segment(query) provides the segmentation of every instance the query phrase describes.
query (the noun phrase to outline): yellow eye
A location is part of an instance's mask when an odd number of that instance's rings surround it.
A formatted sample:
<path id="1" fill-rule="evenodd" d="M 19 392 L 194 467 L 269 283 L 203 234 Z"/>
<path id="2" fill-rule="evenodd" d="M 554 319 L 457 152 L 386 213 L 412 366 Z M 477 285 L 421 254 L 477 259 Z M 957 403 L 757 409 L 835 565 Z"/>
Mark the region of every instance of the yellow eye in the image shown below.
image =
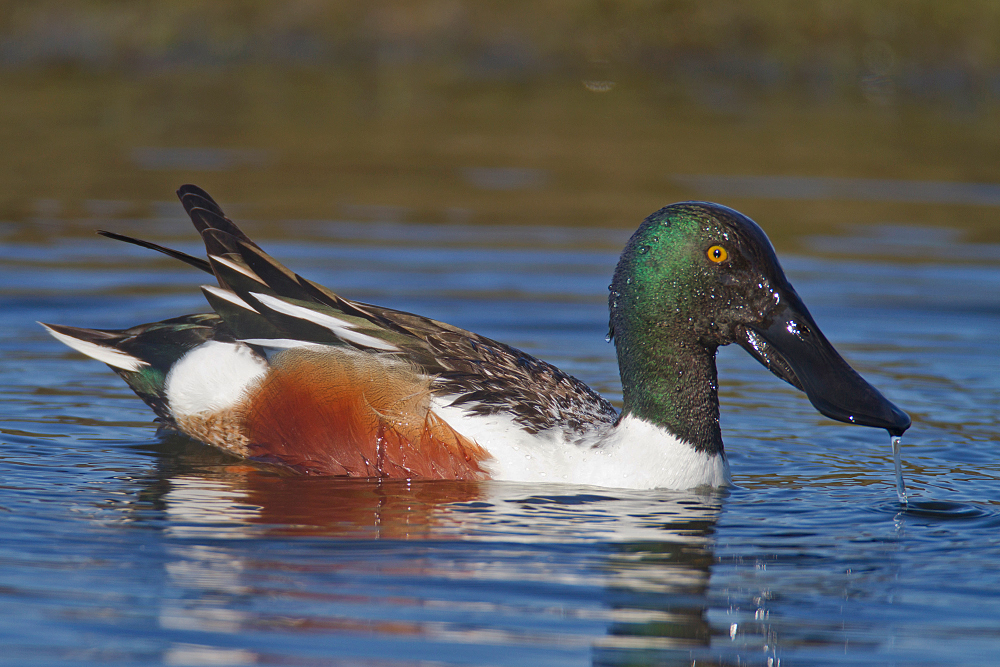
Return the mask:
<path id="1" fill-rule="evenodd" d="M 726 249 L 719 245 L 712 245 L 707 251 L 707 257 L 715 263 L 720 263 L 725 261 L 728 257 L 728 253 Z"/>

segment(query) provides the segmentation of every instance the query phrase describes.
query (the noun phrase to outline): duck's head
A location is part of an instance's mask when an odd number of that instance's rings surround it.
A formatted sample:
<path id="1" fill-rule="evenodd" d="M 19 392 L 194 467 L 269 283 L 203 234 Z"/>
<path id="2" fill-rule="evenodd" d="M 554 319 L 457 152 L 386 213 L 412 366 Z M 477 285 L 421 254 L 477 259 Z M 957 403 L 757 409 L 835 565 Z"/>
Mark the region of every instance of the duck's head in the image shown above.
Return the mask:
<path id="1" fill-rule="evenodd" d="M 703 449 L 721 448 L 718 421 L 714 356 L 718 346 L 737 343 L 778 377 L 806 393 L 813 406 L 823 414 L 838 421 L 882 428 L 897 436 L 910 426 L 910 418 L 851 368 L 830 344 L 783 273 L 770 242 L 760 227 L 746 216 L 719 204 L 688 202 L 668 206 L 648 217 L 629 240 L 616 269 L 610 295 L 611 326 L 621 367 L 626 413 L 659 423 Z M 699 384 L 708 383 L 708 396 Z"/>

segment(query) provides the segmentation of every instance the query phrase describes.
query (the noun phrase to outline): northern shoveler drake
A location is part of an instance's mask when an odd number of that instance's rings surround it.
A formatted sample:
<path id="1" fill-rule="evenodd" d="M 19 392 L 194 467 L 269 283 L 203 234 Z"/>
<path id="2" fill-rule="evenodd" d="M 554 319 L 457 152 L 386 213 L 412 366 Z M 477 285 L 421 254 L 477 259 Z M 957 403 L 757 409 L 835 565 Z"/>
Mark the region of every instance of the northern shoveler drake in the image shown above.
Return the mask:
<path id="1" fill-rule="evenodd" d="M 581 381 L 543 361 L 507 345 L 425 317 L 347 299 L 287 269 L 248 238 L 204 190 L 187 184 L 177 194 L 206 244 L 207 260 L 109 231 L 100 234 L 162 252 L 213 275 L 219 285 L 201 287 L 214 313 L 190 315 L 113 332 L 47 324 L 52 335 L 72 348 L 111 366 L 168 427 L 246 459 L 275 464 L 306 474 L 399 478 L 490 479 L 567 482 L 615 487 L 682 489 L 730 483 L 720 426 L 715 355 L 718 347 L 736 342 L 775 375 L 803 391 L 822 414 L 836 420 L 886 429 L 897 436 L 910 426 L 910 418 L 855 372 L 829 343 L 786 278 L 766 234 L 749 218 L 721 205 L 698 202 L 675 203 L 649 215 L 627 243 L 610 286 L 610 336 L 616 346 L 623 391 L 622 412 Z"/>

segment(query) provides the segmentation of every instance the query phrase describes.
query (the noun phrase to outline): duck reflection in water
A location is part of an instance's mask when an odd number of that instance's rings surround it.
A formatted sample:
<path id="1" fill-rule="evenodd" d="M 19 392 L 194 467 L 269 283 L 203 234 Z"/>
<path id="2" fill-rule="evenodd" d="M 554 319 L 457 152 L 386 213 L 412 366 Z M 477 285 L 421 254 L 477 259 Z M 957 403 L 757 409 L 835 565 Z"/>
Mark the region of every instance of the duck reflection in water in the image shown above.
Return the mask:
<path id="1" fill-rule="evenodd" d="M 144 504 L 160 508 L 173 542 L 166 569 L 170 580 L 183 594 L 165 603 L 160 620 L 166 627 L 240 632 L 252 630 L 327 632 L 424 643 L 529 645 L 541 650 L 591 649 L 601 664 L 615 664 L 638 651 L 673 656 L 706 649 L 715 633 L 706 617 L 708 584 L 713 560 L 712 535 L 725 492 L 704 495 L 679 491 L 613 491 L 591 487 L 485 482 L 374 480 L 299 477 L 242 463 L 174 435 L 158 443 L 162 476 L 143 493 Z M 288 611 L 278 618 L 257 613 L 252 598 L 263 594 Z"/>

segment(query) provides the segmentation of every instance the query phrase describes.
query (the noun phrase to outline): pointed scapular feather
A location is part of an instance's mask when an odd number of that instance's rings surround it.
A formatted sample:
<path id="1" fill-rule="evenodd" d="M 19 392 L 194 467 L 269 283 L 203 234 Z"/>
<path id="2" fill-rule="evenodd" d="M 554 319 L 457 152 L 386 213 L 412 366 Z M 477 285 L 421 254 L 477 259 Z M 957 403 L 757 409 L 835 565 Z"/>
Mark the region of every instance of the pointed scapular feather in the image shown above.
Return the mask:
<path id="1" fill-rule="evenodd" d="M 347 299 L 335 293 L 324 286 L 304 278 L 300 278 L 301 283 L 313 300 L 324 303 L 344 314 L 366 320 L 375 326 L 415 339 L 422 338 L 422 333 L 439 332 L 456 332 L 462 334 L 469 333 L 456 327 L 425 317 L 401 311 Z"/>
<path id="2" fill-rule="evenodd" d="M 265 338 L 251 338 L 239 339 L 239 342 L 255 346 L 274 350 L 297 349 L 299 348 L 321 350 L 330 348 L 330 346 L 312 342 L 295 339 L 283 338 L 263 337 Z"/>
<path id="3" fill-rule="evenodd" d="M 235 292 L 243 300 L 252 305 L 252 301 L 246 299 L 249 292 L 256 291 L 266 293 L 275 293 L 236 255 L 218 255 L 210 254 L 209 261 L 221 288 Z"/>
<path id="4" fill-rule="evenodd" d="M 200 207 L 212 211 L 221 216 L 226 217 L 222 209 L 206 191 L 196 185 L 190 184 L 184 184 L 176 192 L 176 193 L 186 211 L 196 207 Z"/>
<path id="5" fill-rule="evenodd" d="M 241 252 L 240 240 L 235 236 L 226 231 L 212 228 L 208 228 L 200 232 L 206 249 L 206 253 L 210 255 L 225 255 L 229 254 L 240 256 Z"/>
<path id="6" fill-rule="evenodd" d="M 242 260 L 273 290 L 284 297 L 307 301 L 313 301 L 311 292 L 304 287 L 299 276 L 255 246 L 239 243 L 239 253 Z"/>
<path id="7" fill-rule="evenodd" d="M 400 351 L 398 347 L 378 337 L 359 332 L 354 324 L 346 320 L 315 308 L 298 305 L 281 298 L 254 292 L 252 296 L 264 306 L 276 312 L 303 320 L 325 328 L 332 332 L 339 338 L 347 342 L 360 346 L 373 349 L 396 352 Z"/>
<path id="8" fill-rule="evenodd" d="M 213 286 L 207 285 L 202 285 L 201 289 L 209 295 L 216 297 L 247 311 L 259 315 L 258 311 L 241 299 L 234 292 Z"/>
<path id="9" fill-rule="evenodd" d="M 260 277 L 249 267 L 243 264 L 220 255 L 210 255 L 209 259 L 222 265 L 229 269 L 238 273 L 258 283 L 262 286 L 268 286 L 267 282 Z"/>
<path id="10" fill-rule="evenodd" d="M 215 312 L 219 314 L 237 338 L 247 337 L 254 338 L 279 338 L 287 336 L 287 332 L 280 328 L 233 292 L 219 288 L 205 285 L 201 287 L 207 300 Z"/>
<path id="11" fill-rule="evenodd" d="M 212 211 L 199 207 L 195 207 L 188 210 L 189 216 L 200 233 L 210 229 L 223 232 L 246 243 L 253 245 L 253 242 L 235 224 L 227 218 Z"/>
<path id="12" fill-rule="evenodd" d="M 201 231 L 200 225 L 210 228 L 222 230 L 251 245 L 257 246 L 241 229 L 226 216 L 221 207 L 207 192 L 197 186 L 190 184 L 182 185 L 176 192 L 182 204 L 196 226 Z M 194 220 L 196 216 L 198 220 Z"/>

